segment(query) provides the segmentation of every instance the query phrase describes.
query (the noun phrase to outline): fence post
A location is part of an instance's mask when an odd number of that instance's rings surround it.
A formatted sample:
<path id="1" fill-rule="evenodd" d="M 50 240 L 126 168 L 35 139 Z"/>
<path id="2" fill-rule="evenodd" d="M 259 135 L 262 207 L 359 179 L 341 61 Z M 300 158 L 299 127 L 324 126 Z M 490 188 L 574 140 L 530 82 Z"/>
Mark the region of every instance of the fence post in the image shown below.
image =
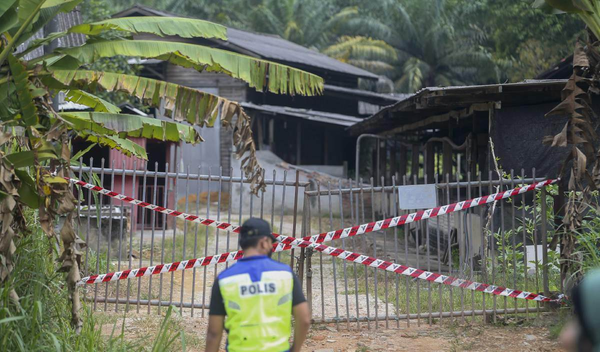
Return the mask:
<path id="1" fill-rule="evenodd" d="M 541 192 L 541 225 L 542 245 L 543 249 L 542 256 L 542 268 L 543 284 L 544 296 L 550 296 L 549 288 L 548 265 L 548 255 L 547 226 L 547 202 L 546 204 L 547 193 L 546 188 L 542 187 Z"/>

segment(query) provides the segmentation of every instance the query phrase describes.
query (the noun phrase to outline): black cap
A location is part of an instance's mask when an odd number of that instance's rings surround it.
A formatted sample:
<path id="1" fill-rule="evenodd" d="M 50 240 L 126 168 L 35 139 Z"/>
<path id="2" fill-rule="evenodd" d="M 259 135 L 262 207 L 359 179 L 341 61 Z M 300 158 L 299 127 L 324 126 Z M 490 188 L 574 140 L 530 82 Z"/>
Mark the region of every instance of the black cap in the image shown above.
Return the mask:
<path id="1" fill-rule="evenodd" d="M 262 219 L 258 218 L 251 218 L 244 222 L 240 230 L 240 241 L 246 240 L 251 238 L 260 237 L 270 237 L 275 243 L 276 239 L 273 235 L 270 226 L 268 222 Z"/>

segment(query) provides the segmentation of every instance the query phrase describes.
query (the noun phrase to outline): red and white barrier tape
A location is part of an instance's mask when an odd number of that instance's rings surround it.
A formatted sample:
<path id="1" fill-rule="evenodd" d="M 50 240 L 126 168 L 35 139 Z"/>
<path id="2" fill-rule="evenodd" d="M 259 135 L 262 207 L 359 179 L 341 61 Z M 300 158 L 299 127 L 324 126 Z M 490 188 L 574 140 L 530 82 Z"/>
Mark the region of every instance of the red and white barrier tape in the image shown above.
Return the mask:
<path id="1" fill-rule="evenodd" d="M 282 251 L 294 247 L 311 248 L 329 255 L 337 257 L 361 264 L 429 281 L 497 295 L 540 301 L 550 301 L 549 298 L 532 293 L 465 280 L 421 270 L 336 248 L 320 244 L 325 241 L 344 238 L 414 222 L 466 209 L 517 195 L 552 184 L 559 180 L 548 180 L 541 182 L 469 200 L 370 223 L 311 236 L 301 239 L 275 234 L 279 242 L 274 245 L 273 251 Z M 242 250 L 172 263 L 164 264 L 87 277 L 82 278 L 79 285 L 114 281 L 166 273 L 226 262 L 236 261 L 242 257 Z M 203 218 L 154 205 L 75 179 L 65 178 L 70 182 L 119 200 L 207 226 L 211 226 L 239 233 L 240 226 Z"/>
<path id="2" fill-rule="evenodd" d="M 497 193 L 443 206 L 433 208 L 382 220 L 367 223 L 355 226 L 305 237 L 300 239 L 273 233 L 279 242 L 275 245 L 274 251 L 278 252 L 300 246 L 301 241 L 320 243 L 395 227 L 467 209 L 524 193 L 550 185 L 559 181 L 554 179 L 543 181 Z M 208 219 L 147 203 L 80 180 L 65 178 L 72 183 L 124 202 L 203 225 L 237 233 L 241 230 L 239 226 L 216 220 Z"/>

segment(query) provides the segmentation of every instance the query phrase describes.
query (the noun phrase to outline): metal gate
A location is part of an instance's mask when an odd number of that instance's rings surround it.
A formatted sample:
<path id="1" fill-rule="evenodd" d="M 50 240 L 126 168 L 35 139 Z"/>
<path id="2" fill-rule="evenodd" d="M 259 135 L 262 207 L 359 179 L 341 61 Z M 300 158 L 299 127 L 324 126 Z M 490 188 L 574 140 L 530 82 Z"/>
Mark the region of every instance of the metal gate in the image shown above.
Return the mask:
<path id="1" fill-rule="evenodd" d="M 417 222 L 399 227 L 334 241 L 331 246 L 345 249 L 393 262 L 460 278 L 528 291 L 549 293 L 550 287 L 560 286 L 557 258 L 546 251 L 549 231 L 548 204 L 553 201 L 546 188 L 498 202 L 494 205 L 482 206 Z M 496 321 L 499 315 L 514 313 L 534 314 L 542 309 L 538 304 L 522 300 L 493 296 L 486 294 L 423 281 L 312 252 L 306 254 L 306 288 L 312 309 L 313 319 L 318 322 L 342 324 L 346 327 L 399 327 L 402 319 L 408 324 L 433 323 L 435 319 L 445 318 L 466 320 L 482 316 L 484 321 Z M 349 227 L 414 212 L 414 209 L 399 209 L 398 186 L 417 185 L 417 179 L 403 178 L 399 183 L 394 176 L 391 185 L 376 188 L 373 178 L 368 184 L 349 181 L 333 185 L 318 184 L 315 190 L 306 190 L 305 209 L 307 232 L 313 234 Z M 485 180 L 480 176 L 434 178 L 438 206 L 478 197 L 543 179 L 526 178 L 523 171 L 518 177 L 512 172 L 502 179 L 494 179 L 491 172 Z M 380 184 L 385 184 L 383 177 Z"/>
<path id="2" fill-rule="evenodd" d="M 419 184 L 416 178 L 392 179 L 392 184 L 377 187 L 372 179 L 369 183 L 337 180 L 335 184 L 303 181 L 299 172 L 278 174 L 274 171 L 266 182 L 267 188 L 256 196 L 251 195 L 247 179 L 207 168 L 183 173 L 179 167 L 170 170 L 168 164 L 156 171 L 116 168 L 114 164 L 98 168 L 79 167 L 72 169 L 80 179 L 95 180 L 116 192 L 198 216 L 240 224 L 251 216 L 264 218 L 272 224 L 275 232 L 296 237 L 325 232 L 409 213 L 414 209 L 400 209 L 398 187 Z M 386 230 L 333 241 L 333 246 L 430 271 L 517 289 L 547 294 L 560 283 L 556 253 L 545 251 L 552 230 L 548 218 L 552 198 L 546 188 L 503 201 Z M 501 297 L 426 282 L 360 265 L 303 249 L 276 253 L 274 258 L 291 265 L 301 278 L 315 322 L 342 324 L 346 327 L 399 327 L 402 319 L 408 324 L 433 323 L 434 319 L 474 319 L 481 315 L 485 321 L 496 321 L 499 315 L 522 313 L 528 316 L 540 311 L 539 305 L 528 301 Z M 77 231 L 87 244 L 83 266 L 84 275 L 131 269 L 232 251 L 238 248 L 236 234 L 191 223 L 155 212 L 142 211 L 109 198 L 78 190 L 82 203 L 78 210 Z M 86 286 L 84 296 L 96 310 L 160 312 L 164 306 L 175 305 L 185 314 L 205 316 L 210 298 L 210 289 L 216 276 L 226 265 L 207 267 L 135 279 Z M 434 178 L 438 205 L 453 203 L 536 181 L 534 170 L 528 179 L 523 171 L 517 178 L 513 173 L 501 179 L 477 176 Z"/>
<path id="3" fill-rule="evenodd" d="M 73 168 L 75 175 L 84 180 L 93 180 L 114 191 L 143 201 L 211 219 L 240 224 L 249 217 L 261 217 L 273 224 L 274 231 L 297 237 L 302 230 L 301 207 L 307 182 L 300 181 L 300 172 L 278 174 L 275 170 L 266 181 L 267 187 L 256 196 L 250 194 L 249 181 L 230 170 L 228 175 L 223 175 L 220 169 L 202 168 L 181 172 L 180 167 L 170 169 L 168 164 L 153 168 L 160 171 L 137 170 L 135 163 L 132 170 L 108 165 L 102 160 L 104 167 L 96 168 L 83 167 Z M 111 272 L 178 261 L 231 251 L 238 249 L 237 234 L 192 223 L 152 211 L 142 210 L 120 201 L 85 190 L 76 189 L 81 205 L 78 209 L 78 220 L 76 226 L 79 235 L 87 244 L 83 260 L 83 275 Z M 84 299 L 91 303 L 94 310 L 113 311 L 143 310 L 159 313 L 164 306 L 175 305 L 185 314 L 205 316 L 210 299 L 210 289 L 218 272 L 225 269 L 226 265 L 215 265 L 211 267 L 162 274 L 151 277 L 99 284 L 84 287 Z M 296 267 L 296 251 L 275 254 L 276 259 Z"/>

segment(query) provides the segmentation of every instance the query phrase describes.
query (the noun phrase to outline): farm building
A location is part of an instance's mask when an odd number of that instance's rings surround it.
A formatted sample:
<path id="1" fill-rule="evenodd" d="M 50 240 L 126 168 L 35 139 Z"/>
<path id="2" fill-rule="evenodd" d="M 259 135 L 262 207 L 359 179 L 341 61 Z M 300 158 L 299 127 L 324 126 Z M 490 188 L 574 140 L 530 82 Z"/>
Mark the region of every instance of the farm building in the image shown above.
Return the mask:
<path id="1" fill-rule="evenodd" d="M 288 96 L 256 91 L 243 82 L 224 75 L 187 69 L 157 60 L 143 60 L 136 62 L 143 66 L 141 75 L 179 84 L 222 96 L 244 104 L 242 105 L 253 118 L 253 131 L 258 150 L 268 150 L 287 163 L 298 165 L 307 165 L 318 171 L 322 165 L 326 171 L 342 176 L 344 172 L 344 161 L 352 160 L 355 138 L 348 135 L 345 129 L 378 108 L 396 102 L 399 98 L 389 95 L 379 94 L 359 89 L 359 80 L 377 81 L 378 77 L 372 73 L 344 63 L 276 36 L 228 28 L 228 41 L 198 38 L 188 39 L 192 42 L 280 63 L 322 76 L 325 81 L 324 95 L 315 97 Z M 231 166 L 232 151 L 231 132 L 215 126 L 215 129 L 206 129 L 201 132 L 206 141 L 197 146 L 182 145 L 173 162 L 180 165 L 181 171 L 190 168 L 195 171 L 200 165 L 218 170 L 222 166 L 224 175 L 228 173 Z M 176 16 L 141 5 L 136 6 L 118 13 L 112 17 L 152 16 Z M 136 39 L 185 41 L 178 37 L 159 37 L 151 35 L 139 35 Z"/>
<path id="2" fill-rule="evenodd" d="M 357 137 L 363 134 L 376 134 L 379 138 L 379 160 L 369 160 L 374 167 L 368 171 L 363 164 L 359 165 L 361 174 L 366 177 L 374 175 L 385 176 L 388 181 L 392 175 L 426 178 L 429 183 L 433 182 L 434 175 L 460 174 L 464 179 L 469 171 L 474 179 L 480 171 L 484 179 L 495 169 L 491 145 L 499 164 L 504 171 L 514 169 L 518 175 L 525 168 L 528 177 L 532 169 L 536 168 L 537 176 L 557 176 L 556 160 L 565 152 L 542 144 L 543 137 L 556 134 L 563 128 L 566 120 L 559 117 L 548 118 L 544 115 L 560 102 L 560 93 L 566 83 L 564 79 L 551 80 L 532 80 L 516 83 L 453 87 L 436 87 L 426 88 L 407 98 L 383 109 L 349 128 L 350 134 Z"/>

